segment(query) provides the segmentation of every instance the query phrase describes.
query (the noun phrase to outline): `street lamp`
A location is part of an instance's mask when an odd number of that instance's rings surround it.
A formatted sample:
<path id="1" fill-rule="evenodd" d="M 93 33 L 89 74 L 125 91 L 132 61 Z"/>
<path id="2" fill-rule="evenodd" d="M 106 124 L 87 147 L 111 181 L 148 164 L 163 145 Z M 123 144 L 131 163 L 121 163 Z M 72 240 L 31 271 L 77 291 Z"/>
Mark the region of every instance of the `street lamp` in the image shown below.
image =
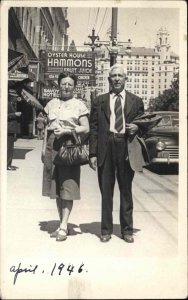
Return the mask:
<path id="1" fill-rule="evenodd" d="M 87 36 L 91 39 L 91 43 L 84 43 L 84 45 L 89 45 L 91 48 L 93 52 L 95 48 L 95 47 L 99 47 L 98 43 L 95 43 L 96 40 L 99 40 L 99 38 L 96 34 L 95 36 L 95 30 L 93 27 L 92 31 L 92 35 Z"/>

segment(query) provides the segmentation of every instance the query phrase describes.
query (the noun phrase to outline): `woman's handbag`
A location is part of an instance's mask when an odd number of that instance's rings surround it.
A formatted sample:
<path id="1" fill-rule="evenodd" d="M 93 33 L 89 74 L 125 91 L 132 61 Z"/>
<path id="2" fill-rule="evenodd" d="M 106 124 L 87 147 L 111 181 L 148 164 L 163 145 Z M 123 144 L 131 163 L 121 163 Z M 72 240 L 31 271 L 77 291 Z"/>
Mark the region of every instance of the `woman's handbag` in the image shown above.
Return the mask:
<path id="1" fill-rule="evenodd" d="M 74 138 L 75 142 L 76 143 L 71 144 L 67 143 L 62 145 L 54 160 L 54 164 L 67 166 L 84 165 L 89 163 L 89 146 L 87 143 L 87 139 L 82 143 L 80 142 L 75 130 L 72 130 L 72 134 Z"/>

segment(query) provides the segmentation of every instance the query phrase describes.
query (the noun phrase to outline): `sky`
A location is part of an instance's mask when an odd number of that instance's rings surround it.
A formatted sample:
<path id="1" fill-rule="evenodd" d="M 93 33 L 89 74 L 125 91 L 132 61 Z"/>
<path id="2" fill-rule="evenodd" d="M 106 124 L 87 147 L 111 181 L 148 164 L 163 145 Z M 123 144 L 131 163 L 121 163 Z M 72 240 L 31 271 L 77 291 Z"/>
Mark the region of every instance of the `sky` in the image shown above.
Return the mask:
<path id="1" fill-rule="evenodd" d="M 179 9 L 177 8 L 128 8 L 122 7 L 118 9 L 118 42 L 126 42 L 130 38 L 132 42 L 132 47 L 155 47 L 157 32 L 161 27 L 166 27 L 169 33 L 169 41 L 171 45 L 171 51 L 173 51 L 177 54 L 179 54 Z M 101 40 L 109 41 L 109 36 L 107 33 L 111 26 L 111 22 L 112 8 L 110 7 L 89 8 L 83 7 L 69 7 L 68 10 L 69 30 L 68 28 L 69 42 L 74 39 L 76 46 L 83 46 L 84 42 L 91 42 L 87 35 L 91 35 L 93 27 L 95 30 L 95 34 L 97 34 Z"/>

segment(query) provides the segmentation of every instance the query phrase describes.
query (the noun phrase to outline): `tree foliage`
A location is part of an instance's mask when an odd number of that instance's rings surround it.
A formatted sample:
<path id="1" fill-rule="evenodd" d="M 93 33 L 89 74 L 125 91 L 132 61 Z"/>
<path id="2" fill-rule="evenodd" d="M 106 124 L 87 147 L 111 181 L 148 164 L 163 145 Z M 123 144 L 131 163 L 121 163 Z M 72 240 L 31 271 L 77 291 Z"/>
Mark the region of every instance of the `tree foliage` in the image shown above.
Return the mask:
<path id="1" fill-rule="evenodd" d="M 153 99 L 150 100 L 149 107 L 149 111 L 179 111 L 179 73 L 174 76 L 170 89 L 164 90 L 164 92 L 157 97 Z"/>

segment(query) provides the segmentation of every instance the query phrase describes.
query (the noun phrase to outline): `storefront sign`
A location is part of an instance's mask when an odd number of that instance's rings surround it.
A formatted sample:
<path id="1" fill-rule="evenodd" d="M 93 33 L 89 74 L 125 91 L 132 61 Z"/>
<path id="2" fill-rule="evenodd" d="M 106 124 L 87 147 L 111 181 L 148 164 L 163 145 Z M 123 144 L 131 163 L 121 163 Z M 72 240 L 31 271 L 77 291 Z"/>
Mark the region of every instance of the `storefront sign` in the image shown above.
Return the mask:
<path id="1" fill-rule="evenodd" d="M 34 96 L 24 89 L 22 89 L 21 94 L 24 100 L 29 104 L 39 109 L 43 109 L 42 105 L 40 103 Z"/>
<path id="2" fill-rule="evenodd" d="M 51 51 L 47 51 L 45 57 L 45 70 L 44 79 L 47 80 L 57 80 L 58 78 L 59 73 L 64 72 L 70 72 L 76 75 L 77 75 L 79 81 L 83 83 L 90 84 L 94 77 L 95 73 L 95 55 L 92 51 L 84 52 L 77 51 L 75 52 L 63 52 Z"/>
<path id="3" fill-rule="evenodd" d="M 38 76 L 39 78 L 39 66 L 37 61 L 36 63 L 32 62 L 34 63 L 29 63 L 28 72 L 28 77 L 33 81 L 37 81 L 39 80 Z"/>
<path id="4" fill-rule="evenodd" d="M 58 73 L 62 72 L 62 68 L 65 71 L 69 71 L 78 75 L 81 74 L 90 74 L 94 73 L 94 64 L 93 66 L 94 60 L 94 54 L 91 52 L 78 52 L 80 51 L 72 52 L 59 52 L 53 51 L 49 52 L 50 51 L 46 52 L 46 71 L 49 72 L 58 72 Z"/>
<path id="5" fill-rule="evenodd" d="M 28 78 L 28 74 L 23 73 L 16 70 L 10 74 L 9 75 L 9 80 L 11 80 L 20 81 L 25 79 Z"/>

